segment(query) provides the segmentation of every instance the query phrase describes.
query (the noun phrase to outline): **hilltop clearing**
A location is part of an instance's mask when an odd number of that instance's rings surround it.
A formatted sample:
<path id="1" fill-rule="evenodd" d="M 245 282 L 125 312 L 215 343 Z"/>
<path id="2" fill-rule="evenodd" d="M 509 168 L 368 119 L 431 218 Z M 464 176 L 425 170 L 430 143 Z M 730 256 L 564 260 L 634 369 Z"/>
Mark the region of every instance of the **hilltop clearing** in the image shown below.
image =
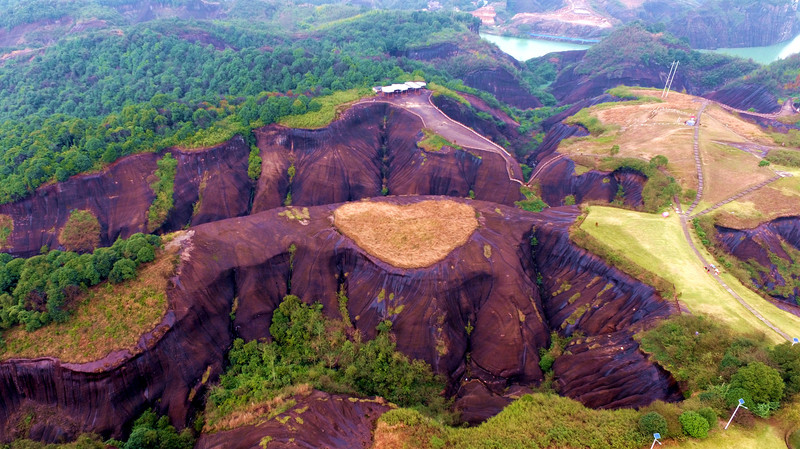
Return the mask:
<path id="1" fill-rule="evenodd" d="M 557 152 L 569 156 L 576 164 L 576 172 L 612 165 L 615 159 L 634 158 L 648 163 L 656 156 L 665 156 L 668 162 L 662 169 L 676 179 L 684 192 L 699 190 L 699 178 L 693 148 L 695 129 L 687 122 L 696 123 L 705 100 L 701 98 L 673 92 L 665 99 L 660 98 L 661 91 L 630 89 L 630 93 L 643 99 L 630 102 L 600 104 L 587 109 L 569 121 L 587 126 L 595 135 L 567 139 L 561 142 Z M 702 164 L 704 184 L 703 196 L 698 206 L 699 211 L 774 177 L 776 172 L 770 167 L 759 165 L 762 155 L 735 148 L 754 145 L 766 148 L 776 148 L 774 141 L 763 129 L 714 104 L 703 109 L 699 127 L 699 148 Z M 696 198 L 686 193 L 681 200 L 688 205 Z"/>

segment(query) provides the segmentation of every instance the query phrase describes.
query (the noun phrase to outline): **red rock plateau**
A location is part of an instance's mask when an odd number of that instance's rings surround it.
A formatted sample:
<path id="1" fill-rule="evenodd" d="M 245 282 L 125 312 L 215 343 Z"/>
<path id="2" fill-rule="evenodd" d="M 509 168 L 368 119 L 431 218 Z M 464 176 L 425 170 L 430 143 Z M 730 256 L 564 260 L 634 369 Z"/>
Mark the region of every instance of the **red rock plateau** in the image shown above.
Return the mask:
<path id="1" fill-rule="evenodd" d="M 496 413 L 508 400 L 503 395 L 537 384 L 544 378 L 539 367 L 539 348 L 548 347 L 552 330 L 567 334 L 579 331 L 584 335 L 568 347 L 571 354 L 555 363 L 554 373 L 561 392 L 594 407 L 638 406 L 656 399 L 676 399 L 677 389 L 670 377 L 650 363 L 631 337 L 636 330 L 675 311 L 674 305 L 659 298 L 653 289 L 605 265 L 601 260 L 570 244 L 567 229 L 578 214 L 575 208 L 549 210 L 537 215 L 491 202 L 460 200 L 476 208 L 480 226 L 467 241 L 439 262 L 421 269 L 398 269 L 369 255 L 333 227 L 331 217 L 336 204 L 296 209 L 290 215 L 284 208 L 193 226 L 184 245 L 182 262 L 168 292 L 170 310 L 158 335 L 142 338 L 148 349 L 139 355 L 113 354 L 97 362 L 78 365 L 62 363 L 55 359 L 9 360 L 0 364 L 0 440 L 16 437 L 17 424 L 31 411 L 36 411 L 29 436 L 50 442 L 86 430 L 119 437 L 122 423 L 128 423 L 147 407 L 154 407 L 180 426 L 200 404 L 206 385 L 202 382 L 207 369 L 212 381 L 222 372 L 227 348 L 235 337 L 250 339 L 267 337 L 272 313 L 285 294 L 294 294 L 309 302 L 320 301 L 329 315 L 338 315 L 337 292 L 342 288 L 349 298 L 348 309 L 356 327 L 370 338 L 381 320 L 391 319 L 399 351 L 424 360 L 449 379 L 450 389 L 467 418 L 474 422 Z M 374 198 L 400 205 L 440 197 L 405 197 Z M 234 297 L 239 299 L 234 322 L 229 317 Z"/>
<path id="2" fill-rule="evenodd" d="M 383 186 L 391 195 L 443 195 L 465 197 L 472 191 L 478 199 L 510 205 L 521 198 L 518 185 L 507 178 L 505 160 L 496 154 L 447 149 L 437 152 L 423 152 L 415 145 L 422 137 L 422 124 L 418 117 L 402 109 L 382 103 L 355 106 L 328 127 L 317 130 L 302 130 L 273 125 L 255 131 L 263 162 L 262 175 L 255 187 L 247 176 L 248 146 L 240 136 L 215 148 L 191 151 L 170 150 L 178 160 L 174 194 L 175 206 L 158 232 L 168 232 L 207 222 L 244 215 L 283 206 L 290 191 L 292 205 L 309 206 L 357 200 L 381 195 Z M 154 196 L 150 187 L 159 154 L 145 153 L 124 158 L 98 173 L 75 176 L 66 181 L 38 188 L 29 198 L 0 206 L 0 213 L 13 217 L 14 229 L 4 250 L 13 254 L 27 256 L 37 254 L 44 244 L 53 249 L 59 248 L 58 235 L 73 209 L 87 209 L 97 217 L 101 226 L 101 245 L 105 246 L 147 228 L 146 215 Z M 293 164 L 296 175 L 289 176 L 289 168 Z"/>
<path id="3" fill-rule="evenodd" d="M 651 287 L 638 282 L 570 243 L 567 231 L 579 212 L 574 208 L 550 209 L 536 215 L 510 207 L 520 196 L 518 184 L 509 180 L 505 161 L 499 154 L 445 148 L 437 152 L 423 152 L 415 144 L 422 138 L 420 118 L 404 109 L 384 103 L 365 103 L 354 107 L 325 129 L 304 130 L 272 125 L 255 132 L 263 163 L 261 176 L 256 183 L 247 178 L 248 145 L 240 137 L 211 149 L 192 151 L 170 150 L 178 160 L 173 209 L 159 233 L 190 227 L 182 251 L 182 262 L 167 292 L 170 308 L 158 330 L 141 338 L 142 354 L 114 353 L 93 363 L 71 364 L 50 358 L 0 362 L 0 441 L 24 436 L 45 441 L 69 440 L 85 430 L 118 437 L 143 410 L 153 407 L 181 427 L 201 406 L 208 381 L 213 382 L 224 369 L 225 355 L 234 338 L 266 339 L 273 311 L 287 293 L 323 304 L 325 312 L 338 317 L 337 291 L 344 290 L 355 326 L 371 339 L 379 322 L 391 319 L 399 351 L 426 361 L 448 379 L 448 391 L 467 423 L 482 421 L 543 380 L 538 351 L 549 346 L 551 332 L 577 336 L 553 366 L 558 391 L 593 407 L 631 407 L 680 398 L 677 386 L 670 376 L 648 361 L 631 335 L 678 308 L 660 298 Z M 72 209 L 89 209 L 99 218 L 102 245 L 146 229 L 146 213 L 154 195 L 149 187 L 159 154 L 140 154 L 123 159 L 101 172 L 42 187 L 27 199 L 0 206 L 0 212 L 15 219 L 9 251 L 21 255 L 36 254 L 42 245 L 58 248 L 58 234 Z M 429 267 L 403 270 L 371 256 L 332 226 L 332 213 L 339 203 L 368 199 L 401 205 L 452 196 L 476 209 L 479 226 L 466 242 Z M 225 441 L 238 441 L 246 448 L 267 434 L 277 442 L 299 437 L 311 447 L 330 445 L 367 446 L 371 427 L 387 406 L 315 392 L 296 400 L 313 404 L 304 414 L 302 432 L 270 423 L 202 437 L 200 447 L 219 447 Z M 543 180 L 543 194 L 560 198 L 567 192 L 604 199 L 621 182 L 627 191 L 642 180 L 628 173 L 572 175 L 572 162 L 566 159 L 553 165 Z M 549 146 L 581 130 L 553 122 L 548 127 Z M 19 423 L 32 413 L 36 416 L 25 435 L 18 434 Z M 498 139 L 506 135 L 489 127 L 485 132 Z M 232 322 L 229 314 L 235 297 L 239 305 Z M 477 200 L 462 199 L 473 190 Z M 290 196 L 293 208 L 282 207 Z M 554 157 L 553 147 L 543 157 Z M 565 187 L 556 185 L 577 178 Z"/>

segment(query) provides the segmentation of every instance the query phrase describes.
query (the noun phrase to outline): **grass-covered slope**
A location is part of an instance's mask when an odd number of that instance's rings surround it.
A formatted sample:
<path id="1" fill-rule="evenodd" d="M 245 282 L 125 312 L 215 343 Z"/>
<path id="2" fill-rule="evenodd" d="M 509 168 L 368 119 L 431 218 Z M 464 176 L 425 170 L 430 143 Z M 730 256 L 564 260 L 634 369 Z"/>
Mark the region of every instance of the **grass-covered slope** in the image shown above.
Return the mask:
<path id="1" fill-rule="evenodd" d="M 5 346 L 0 353 L 0 359 L 21 358 L 56 357 L 63 362 L 78 363 L 98 360 L 115 350 L 127 349 L 133 353 L 141 351 L 137 346 L 141 335 L 153 330 L 161 320 L 167 308 L 166 291 L 169 277 L 173 274 L 177 256 L 169 250 L 159 250 L 154 261 L 143 267 L 135 278 L 118 284 L 107 282 L 92 288 L 75 300 L 71 315 L 65 322 L 50 324 L 30 333 L 21 327 L 16 327 L 4 333 Z"/>
<path id="2" fill-rule="evenodd" d="M 176 263 L 175 251 L 161 250 L 161 237 L 136 234 L 125 240 L 119 240 L 109 248 L 98 248 L 93 253 L 81 254 L 55 250 L 25 259 L 14 259 L 5 254 L 0 263 L 0 332 L 0 358 L 57 356 L 66 361 L 87 361 L 101 358 L 113 349 L 129 348 L 135 353 L 139 336 L 152 329 L 166 310 L 166 293 L 167 281 Z"/>
<path id="3" fill-rule="evenodd" d="M 685 239 L 677 214 L 665 219 L 660 216 L 606 207 L 592 206 L 581 228 L 610 247 L 624 254 L 635 263 L 673 283 L 681 301 L 693 312 L 709 315 L 744 332 L 763 332 L 770 341 L 782 341 L 781 337 L 768 328 L 747 310 L 707 273 Z M 780 329 L 792 334 L 800 333 L 800 318 L 777 308 L 744 286 L 729 273 L 721 273 L 727 285 L 746 300 L 748 304 Z M 714 260 L 706 252 L 706 260 Z M 697 247 L 704 251 L 698 242 Z"/>

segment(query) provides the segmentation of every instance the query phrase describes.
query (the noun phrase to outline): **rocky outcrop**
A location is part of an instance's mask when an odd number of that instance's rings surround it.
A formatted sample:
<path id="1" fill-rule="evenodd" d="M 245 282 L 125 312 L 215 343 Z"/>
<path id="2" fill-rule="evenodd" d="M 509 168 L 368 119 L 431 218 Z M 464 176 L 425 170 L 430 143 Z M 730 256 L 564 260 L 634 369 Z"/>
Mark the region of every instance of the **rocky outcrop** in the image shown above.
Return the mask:
<path id="1" fill-rule="evenodd" d="M 722 89 L 705 95 L 706 98 L 719 102 L 740 110 L 748 110 L 752 107 L 755 112 L 764 113 L 775 113 L 782 109 L 776 97 L 764 85 L 743 85 Z"/>
<path id="2" fill-rule="evenodd" d="M 588 406 L 601 408 L 640 407 L 653 401 L 652 391 L 659 391 L 660 400 L 673 402 L 683 399 L 676 382 L 664 370 L 650 362 L 629 332 L 618 332 L 607 335 L 598 335 L 574 340 L 564 349 L 568 352 L 555 361 L 553 368 L 557 376 L 557 388 L 561 391 L 566 391 L 566 395 Z M 617 385 L 625 385 L 625 389 L 620 389 Z"/>
<path id="3" fill-rule="evenodd" d="M 557 359 L 553 366 L 556 382 L 561 393 L 592 407 L 632 407 L 645 405 L 657 399 L 676 400 L 680 397 L 677 385 L 669 375 L 651 364 L 631 336 L 654 321 L 676 312 L 678 307 L 673 303 L 655 299 L 657 295 L 653 289 L 608 266 L 597 258 L 571 245 L 566 230 L 572 220 L 554 220 L 559 216 L 574 216 L 572 211 L 553 210 L 548 222 L 535 228 L 538 244 L 534 249 L 534 258 L 542 276 L 542 303 L 547 323 L 562 334 L 569 335 L 579 331 L 584 337 L 572 341 L 567 347 L 564 355 Z"/>
<path id="4" fill-rule="evenodd" d="M 562 123 L 566 118 L 573 115 L 582 109 L 596 104 L 619 101 L 619 99 L 608 94 L 604 94 L 593 98 L 582 100 L 569 107 L 560 113 L 552 116 L 542 121 L 542 128 L 545 133 L 545 137 L 540 145 L 532 152 L 527 157 L 525 163 L 530 166 L 534 167 L 546 158 L 553 155 L 557 150 L 558 146 L 562 140 L 573 136 L 577 137 L 588 136 L 588 132 L 584 127 L 577 125 L 569 125 Z"/>
<path id="5" fill-rule="evenodd" d="M 717 240 L 724 250 L 744 262 L 751 262 L 750 266 L 751 280 L 755 286 L 772 297 L 789 305 L 793 313 L 800 314 L 800 292 L 800 287 L 796 287 L 800 279 L 800 272 L 793 268 L 800 261 L 797 252 L 800 248 L 800 217 L 783 217 L 760 225 L 752 229 L 736 229 L 716 226 Z"/>
<path id="6" fill-rule="evenodd" d="M 494 95 L 498 100 L 521 109 L 537 108 L 543 106 L 540 100 L 535 97 L 524 87 L 520 83 L 514 76 L 505 69 L 501 67 L 477 70 L 463 75 L 463 82 L 468 86 L 488 92 Z"/>
<path id="7" fill-rule="evenodd" d="M 569 195 L 574 197 L 576 204 L 589 201 L 611 202 L 615 200 L 620 186 L 622 187 L 624 204 L 630 208 L 635 209 L 643 205 L 641 193 L 647 178 L 640 173 L 628 170 L 619 170 L 609 173 L 592 170 L 577 176 L 574 171 L 575 165 L 569 158 L 554 159 L 551 164 L 547 158 L 542 164 L 546 165 L 546 169 L 537 171 L 534 179 L 539 185 L 542 199 L 551 206 L 563 205 L 565 197 Z"/>
<path id="8" fill-rule="evenodd" d="M 327 314 L 338 317 L 338 291 L 348 295 L 347 307 L 355 327 L 370 339 L 378 323 L 390 319 L 399 351 L 426 361 L 449 379 L 450 389 L 469 409 L 470 398 L 508 395 L 507 387 L 536 384 L 544 377 L 539 366 L 539 349 L 548 346 L 551 330 L 568 335 L 580 330 L 587 338 L 609 334 L 627 350 L 620 352 L 590 345 L 574 352 L 589 364 L 580 374 L 572 364 L 556 365 L 555 375 L 562 392 L 593 406 L 642 405 L 650 400 L 673 398 L 674 391 L 667 376 L 654 370 L 633 345 L 629 334 L 676 309 L 658 297 L 653 290 L 570 244 L 567 229 L 578 214 L 577 209 L 552 209 L 538 215 L 488 202 L 462 200 L 476 209 L 480 226 L 463 245 L 432 266 L 416 269 L 399 269 L 369 255 L 331 226 L 333 204 L 292 211 L 280 209 L 193 226 L 177 273 L 168 292 L 170 310 L 159 331 L 142 339 L 148 350 L 136 356 L 114 354 L 94 363 L 74 365 L 51 359 L 13 360 L 0 363 L 0 439 L 15 438 L 18 421 L 36 409 L 30 429 L 36 429 L 35 437 L 49 441 L 91 430 L 107 436 L 120 436 L 122 428 L 148 406 L 168 415 L 177 426 L 184 425 L 202 396 L 206 381 L 214 381 L 223 369 L 224 353 L 235 336 L 251 339 L 267 337 L 272 313 L 285 294 L 296 294 L 306 302 L 319 301 Z M 319 414 L 320 425 L 348 412 L 340 409 Z M 406 204 L 432 198 L 392 197 L 378 200 Z M 620 375 L 604 376 L 606 366 L 618 367 Z M 645 371 L 647 376 L 631 376 L 625 366 Z M 239 305 L 232 322 L 229 314 L 235 297 Z M 499 399 L 481 413 L 486 414 L 503 403 Z M 588 385 L 597 386 L 586 396 Z M 640 392 L 649 387 L 647 399 Z"/>
<path id="9" fill-rule="evenodd" d="M 203 434 L 195 446 L 196 449 L 247 449 L 260 447 L 262 440 L 268 437 L 269 447 L 304 447 L 315 448 L 319 447 L 342 448 L 368 448 L 372 446 L 372 431 L 378 418 L 392 408 L 379 398 L 373 399 L 363 399 L 314 391 L 304 396 L 294 396 L 297 404 L 289 410 L 262 424 L 245 426 L 232 430 L 209 434 Z"/>
<path id="10" fill-rule="evenodd" d="M 358 200 L 387 193 L 396 195 L 427 194 L 467 197 L 471 190 L 477 199 L 511 205 L 520 198 L 519 185 L 508 179 L 506 161 L 499 154 L 447 149 L 437 152 L 424 152 L 415 145 L 422 137 L 422 122 L 413 114 L 385 103 L 357 105 L 328 127 L 316 130 L 293 129 L 272 125 L 255 131 L 262 158 L 262 173 L 255 190 L 247 175 L 249 147 L 241 136 L 211 149 L 186 151 L 169 149 L 178 162 L 173 194 L 174 206 L 164 224 L 157 232 L 169 232 L 193 225 L 259 212 L 288 204 L 310 206 Z M 160 154 L 144 153 L 124 158 L 97 173 L 74 176 L 65 182 L 51 184 L 37 189 L 31 196 L 13 203 L 0 205 L 0 214 L 9 215 L 15 223 L 4 251 L 23 256 L 38 254 L 43 244 L 52 249 L 61 248 L 58 235 L 73 209 L 87 209 L 97 217 L 101 227 L 100 245 L 105 246 L 138 232 L 147 232 L 147 211 L 155 197 L 150 187 Z"/>
<path id="11" fill-rule="evenodd" d="M 137 232 L 147 232 L 147 211 L 154 198 L 150 185 L 154 180 L 156 162 L 162 155 L 145 153 L 121 159 L 98 173 L 75 176 L 64 182 L 52 184 L 39 188 L 30 196 L 17 202 L 0 205 L 0 213 L 10 216 L 14 222 L 14 228 L 4 250 L 16 255 L 28 256 L 39 253 L 40 248 L 45 245 L 52 249 L 60 248 L 58 235 L 73 209 L 91 210 L 101 225 L 100 246 L 110 245 L 118 238 L 125 238 Z M 240 136 L 228 142 L 210 149 L 194 151 L 169 150 L 178 161 L 174 195 L 175 205 L 162 231 L 177 230 L 192 222 L 199 223 L 246 214 L 249 206 L 250 183 L 247 177 L 247 159 L 249 148 Z M 201 184 L 203 197 L 194 214 L 194 206 L 199 200 Z"/>
<path id="12" fill-rule="evenodd" d="M 494 153 L 446 149 L 436 152 L 425 152 L 415 145 L 422 137 L 422 121 L 415 115 L 403 109 L 384 103 L 371 103 L 354 106 L 328 127 L 316 130 L 289 129 L 275 124 L 255 131 L 262 158 L 262 173 L 254 199 L 253 211 L 258 212 L 281 206 L 291 197 L 291 205 L 310 206 L 357 200 L 381 195 L 383 191 L 392 195 L 442 195 L 465 197 L 472 191 L 477 199 L 511 205 L 520 198 L 519 185 L 508 179 L 505 159 Z"/>
<path id="13" fill-rule="evenodd" d="M 426 61 L 430 61 L 436 59 L 443 59 L 450 58 L 459 54 L 460 50 L 456 44 L 448 42 L 446 42 L 428 46 L 399 51 L 390 52 L 391 55 L 397 57 L 404 57 L 417 60 Z"/>
<path id="14" fill-rule="evenodd" d="M 560 72 L 551 86 L 551 93 L 559 100 L 560 104 L 571 104 L 587 98 L 592 98 L 603 94 L 606 90 L 621 85 L 663 88 L 669 71 L 669 66 L 662 68 L 653 68 L 645 66 L 638 61 L 634 64 L 621 67 L 614 71 L 588 74 L 582 73 L 580 64 L 568 68 Z M 672 85 L 672 90 L 679 91 L 685 90 L 690 93 L 696 93 L 697 89 L 685 75 L 685 71 L 678 71 Z"/>
<path id="15" fill-rule="evenodd" d="M 610 95 L 606 94 L 590 99 L 581 101 L 558 114 L 543 121 L 542 126 L 546 132 L 544 140 L 527 158 L 526 163 L 534 168 L 532 181 L 539 185 L 542 199 L 551 206 L 563 205 L 565 196 L 572 195 L 577 203 L 588 201 L 610 202 L 615 201 L 620 185 L 624 191 L 623 201 L 626 206 L 636 209 L 643 205 L 641 193 L 647 178 L 640 173 L 623 169 L 610 173 L 591 170 L 580 175 L 575 175 L 575 163 L 568 157 L 557 152 L 560 142 L 566 138 L 586 136 L 590 134 L 581 126 L 563 124 L 563 120 L 584 108 L 596 104 L 620 100 Z"/>
<path id="16" fill-rule="evenodd" d="M 535 167 L 549 157 L 555 156 L 555 154 L 561 141 L 571 137 L 581 137 L 589 135 L 588 131 L 584 128 L 580 126 L 568 125 L 561 123 L 556 123 L 546 130 L 545 136 L 542 142 L 526 159 L 526 164 L 532 167 Z"/>

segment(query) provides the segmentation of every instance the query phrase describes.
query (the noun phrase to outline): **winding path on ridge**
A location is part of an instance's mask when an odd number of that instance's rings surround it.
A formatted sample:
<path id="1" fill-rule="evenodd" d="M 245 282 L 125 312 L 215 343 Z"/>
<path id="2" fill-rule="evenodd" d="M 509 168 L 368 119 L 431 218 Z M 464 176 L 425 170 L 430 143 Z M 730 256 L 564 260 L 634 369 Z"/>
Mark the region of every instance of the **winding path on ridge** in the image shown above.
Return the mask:
<path id="1" fill-rule="evenodd" d="M 424 127 L 432 130 L 454 144 L 474 150 L 495 153 L 504 158 L 509 179 L 523 186 L 521 169 L 512 155 L 502 147 L 463 124 L 452 119 L 432 103 L 431 98 L 432 92 L 426 90 L 419 94 L 411 93 L 393 96 L 372 97 L 358 102 L 355 104 L 378 102 L 391 104 L 402 108 L 414 114 L 422 120 Z"/>
<path id="2" fill-rule="evenodd" d="M 543 161 L 536 165 L 536 167 L 534 171 L 529 178 L 527 186 L 532 188 L 534 182 L 538 180 L 538 176 L 547 168 L 553 164 L 567 157 L 562 154 L 558 153 L 554 153 L 551 155 L 546 157 Z"/>
<path id="3" fill-rule="evenodd" d="M 793 98 L 789 98 L 784 103 L 780 110 L 778 112 L 770 113 L 761 113 L 753 111 L 748 111 L 735 108 L 726 104 L 711 100 L 706 100 L 730 112 L 749 115 L 769 119 L 775 119 L 779 117 L 792 115 L 796 113 L 793 104 Z"/>
<path id="4" fill-rule="evenodd" d="M 702 112 L 709 103 L 705 100 L 697 114 L 697 120 L 695 125 L 694 142 L 693 141 L 695 161 L 698 176 L 699 184 L 698 192 L 694 202 L 686 212 L 680 214 L 680 221 L 684 236 L 687 242 L 697 257 L 705 267 L 711 265 L 699 251 L 691 237 L 690 231 L 687 223 L 688 219 L 704 214 L 721 205 L 736 199 L 744 194 L 744 192 L 723 202 L 719 203 L 712 208 L 690 217 L 691 213 L 700 200 L 703 192 L 703 175 L 699 149 L 699 132 Z M 793 340 L 789 335 L 774 325 L 751 306 L 738 294 L 730 288 L 720 276 L 712 271 L 708 273 L 732 296 L 747 310 L 763 323 L 766 326 L 788 341 Z M 745 193 L 761 187 L 781 177 L 777 176 L 766 182 L 748 189 Z M 676 198 L 676 204 L 680 204 Z"/>

